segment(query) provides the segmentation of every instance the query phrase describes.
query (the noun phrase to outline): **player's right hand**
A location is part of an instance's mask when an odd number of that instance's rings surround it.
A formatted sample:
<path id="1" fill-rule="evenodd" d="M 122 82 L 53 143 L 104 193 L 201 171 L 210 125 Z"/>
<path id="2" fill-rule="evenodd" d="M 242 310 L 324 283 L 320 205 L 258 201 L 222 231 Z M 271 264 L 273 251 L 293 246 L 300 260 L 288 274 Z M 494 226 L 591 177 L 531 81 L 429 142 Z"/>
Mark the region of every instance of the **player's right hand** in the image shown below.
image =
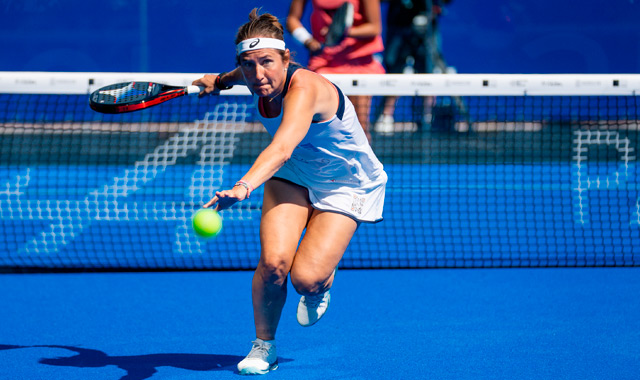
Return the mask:
<path id="1" fill-rule="evenodd" d="M 216 94 L 221 91 L 215 87 L 215 81 L 218 75 L 210 74 L 206 74 L 205 76 L 192 82 L 192 85 L 201 86 L 205 89 L 199 93 L 199 97 L 212 94 Z"/>

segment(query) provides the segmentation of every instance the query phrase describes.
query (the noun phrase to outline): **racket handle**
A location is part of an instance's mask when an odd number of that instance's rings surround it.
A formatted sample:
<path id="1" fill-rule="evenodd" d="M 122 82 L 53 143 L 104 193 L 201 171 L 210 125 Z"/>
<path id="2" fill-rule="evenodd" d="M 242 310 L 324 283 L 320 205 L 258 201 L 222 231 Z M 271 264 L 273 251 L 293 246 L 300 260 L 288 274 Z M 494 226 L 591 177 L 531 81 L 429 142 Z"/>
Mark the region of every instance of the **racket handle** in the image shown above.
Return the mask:
<path id="1" fill-rule="evenodd" d="M 186 87 L 186 94 L 190 95 L 197 94 L 198 94 L 206 88 L 204 87 L 192 85 L 191 85 Z"/>

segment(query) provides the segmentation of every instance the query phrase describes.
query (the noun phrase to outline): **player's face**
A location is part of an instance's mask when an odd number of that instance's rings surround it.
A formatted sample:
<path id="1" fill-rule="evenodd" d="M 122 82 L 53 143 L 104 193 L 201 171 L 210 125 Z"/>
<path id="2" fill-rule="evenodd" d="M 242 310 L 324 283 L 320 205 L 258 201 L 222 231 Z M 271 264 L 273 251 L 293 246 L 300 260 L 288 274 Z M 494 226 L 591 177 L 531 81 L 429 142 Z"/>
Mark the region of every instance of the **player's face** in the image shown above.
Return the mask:
<path id="1" fill-rule="evenodd" d="M 286 77 L 286 69 L 288 62 L 284 61 L 279 50 L 268 48 L 245 52 L 241 55 L 239 62 L 240 66 L 247 85 L 252 92 L 261 97 L 274 98 L 283 91 Z"/>

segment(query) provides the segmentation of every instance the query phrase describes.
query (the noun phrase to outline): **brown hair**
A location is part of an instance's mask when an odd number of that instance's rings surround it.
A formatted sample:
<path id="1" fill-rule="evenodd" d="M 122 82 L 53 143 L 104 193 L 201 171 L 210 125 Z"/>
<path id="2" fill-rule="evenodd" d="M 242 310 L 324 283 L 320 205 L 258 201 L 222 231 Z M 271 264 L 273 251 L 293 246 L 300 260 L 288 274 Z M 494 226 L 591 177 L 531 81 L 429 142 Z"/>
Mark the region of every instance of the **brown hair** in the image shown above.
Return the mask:
<path id="1" fill-rule="evenodd" d="M 253 37 L 266 37 L 284 40 L 284 29 L 278 18 L 268 13 L 258 15 L 259 8 L 254 8 L 249 15 L 249 21 L 240 27 L 236 35 L 235 44 Z"/>
<path id="2" fill-rule="evenodd" d="M 249 21 L 240 27 L 236 35 L 235 44 L 237 44 L 247 39 L 254 37 L 265 37 L 278 39 L 284 41 L 284 28 L 276 16 L 266 13 L 260 15 L 258 14 L 259 8 L 254 8 L 249 15 Z M 285 51 L 279 51 L 284 61 L 285 59 Z"/>

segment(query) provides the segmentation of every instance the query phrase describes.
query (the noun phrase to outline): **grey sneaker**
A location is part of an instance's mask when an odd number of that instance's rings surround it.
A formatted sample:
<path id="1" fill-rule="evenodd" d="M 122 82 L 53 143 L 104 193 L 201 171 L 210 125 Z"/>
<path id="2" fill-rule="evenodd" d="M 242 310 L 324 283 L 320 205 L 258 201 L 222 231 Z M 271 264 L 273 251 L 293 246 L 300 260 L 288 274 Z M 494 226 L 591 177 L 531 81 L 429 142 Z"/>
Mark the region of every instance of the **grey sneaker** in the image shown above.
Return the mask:
<path id="1" fill-rule="evenodd" d="M 299 302 L 297 310 L 297 319 L 300 325 L 307 327 L 316 323 L 325 313 L 329 307 L 330 299 L 330 293 L 328 289 L 326 292 L 317 295 L 309 296 L 302 296 Z"/>
<path id="2" fill-rule="evenodd" d="M 268 343 L 260 339 L 256 339 L 253 343 L 253 346 L 250 352 L 237 366 L 240 375 L 250 375 L 265 374 L 278 368 L 277 356 L 276 351 L 276 345 Z"/>

